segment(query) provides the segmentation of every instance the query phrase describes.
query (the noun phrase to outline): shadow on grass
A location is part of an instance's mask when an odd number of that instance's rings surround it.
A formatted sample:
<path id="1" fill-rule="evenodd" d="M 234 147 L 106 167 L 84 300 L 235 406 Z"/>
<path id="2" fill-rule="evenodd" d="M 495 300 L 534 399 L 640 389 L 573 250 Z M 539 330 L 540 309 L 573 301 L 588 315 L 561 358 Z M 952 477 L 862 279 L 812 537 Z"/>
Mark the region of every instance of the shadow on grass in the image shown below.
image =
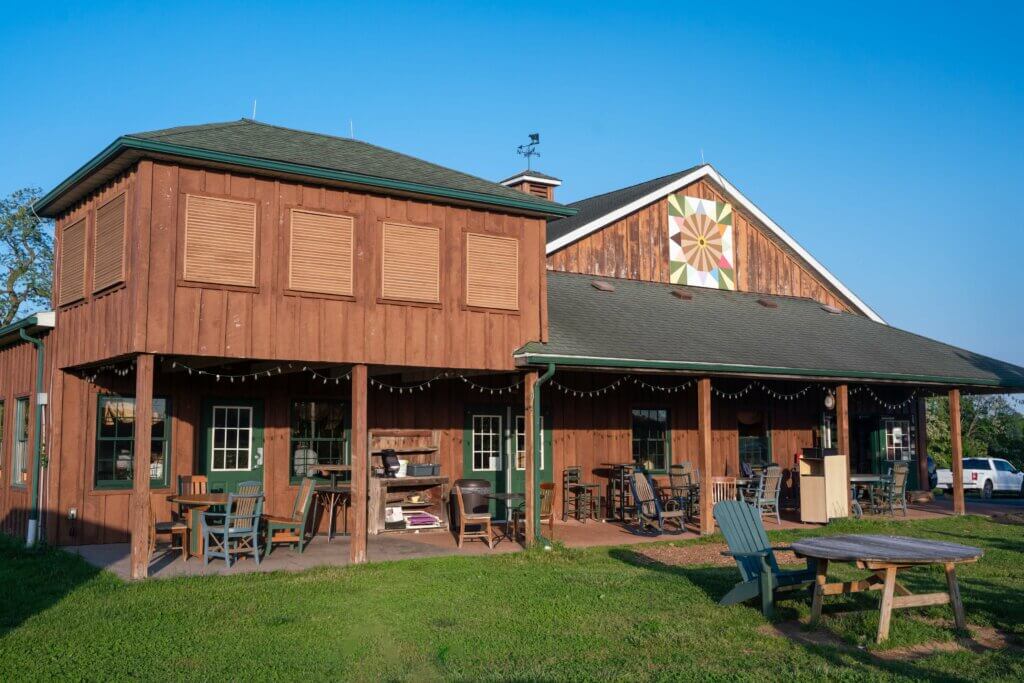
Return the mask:
<path id="1" fill-rule="evenodd" d="M 20 540 L 0 534 L 0 586 L 4 586 L 4 594 L 0 602 L 0 640 L 33 616 L 48 609 L 84 584 L 94 579 L 101 571 L 79 558 L 52 547 L 44 546 L 37 549 L 27 549 Z"/>
<path id="2" fill-rule="evenodd" d="M 873 655 L 870 651 L 847 642 L 842 635 L 820 626 L 815 630 L 837 644 L 828 645 L 808 639 L 788 637 L 789 642 L 824 660 L 832 666 L 847 669 L 855 664 L 888 674 L 932 680 L 957 681 L 975 680 L 972 676 L 938 672 L 905 659 L 884 659 Z M 738 571 L 735 567 L 685 566 L 665 564 L 629 548 L 614 548 L 609 551 L 610 557 L 626 564 L 684 580 L 701 589 L 713 602 L 718 602 L 740 579 Z M 1006 604 L 1007 587 L 982 580 L 968 580 L 973 594 L 969 604 L 994 623 L 1011 627 L 1017 624 L 1003 621 L 1020 612 L 1024 598 L 1015 597 L 1010 605 Z M 796 606 L 801 600 L 805 606 L 810 604 L 810 591 L 797 590 L 777 596 L 775 615 L 770 621 L 762 616 L 756 601 L 751 601 L 745 609 L 750 609 L 750 618 L 768 624 L 788 621 L 799 622 L 805 618 L 803 611 Z M 877 598 L 864 594 L 846 596 L 844 601 L 826 606 L 825 613 L 832 615 L 877 609 Z M 960 639 L 961 644 L 975 651 L 983 648 L 972 648 L 972 639 Z M 802 624 L 800 628 L 812 631 Z"/>

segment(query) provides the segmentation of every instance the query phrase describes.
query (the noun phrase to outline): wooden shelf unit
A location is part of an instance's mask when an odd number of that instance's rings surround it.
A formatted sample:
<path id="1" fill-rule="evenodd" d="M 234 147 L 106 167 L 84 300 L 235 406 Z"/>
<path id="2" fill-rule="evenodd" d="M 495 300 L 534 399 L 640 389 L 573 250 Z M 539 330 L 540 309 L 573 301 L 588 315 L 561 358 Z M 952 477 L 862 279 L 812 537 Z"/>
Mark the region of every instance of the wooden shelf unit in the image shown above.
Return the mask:
<path id="1" fill-rule="evenodd" d="M 849 517 L 849 494 L 846 483 L 847 477 L 848 459 L 846 455 L 839 454 L 813 458 L 805 457 L 800 459 L 799 466 L 800 480 L 799 484 L 801 521 L 813 523 L 827 523 L 830 519 Z"/>
<path id="2" fill-rule="evenodd" d="M 448 477 L 438 476 L 436 477 L 409 477 L 393 478 L 371 477 L 369 490 L 368 531 L 371 535 L 386 533 L 407 533 L 419 530 L 428 531 L 444 530 L 449 528 L 448 510 L 450 490 L 450 481 Z M 421 493 L 428 501 L 424 503 L 416 503 L 409 506 L 421 511 L 429 512 L 439 518 L 441 524 L 437 527 L 396 529 L 385 529 L 385 508 L 397 505 L 404 507 L 400 502 L 413 493 Z"/>

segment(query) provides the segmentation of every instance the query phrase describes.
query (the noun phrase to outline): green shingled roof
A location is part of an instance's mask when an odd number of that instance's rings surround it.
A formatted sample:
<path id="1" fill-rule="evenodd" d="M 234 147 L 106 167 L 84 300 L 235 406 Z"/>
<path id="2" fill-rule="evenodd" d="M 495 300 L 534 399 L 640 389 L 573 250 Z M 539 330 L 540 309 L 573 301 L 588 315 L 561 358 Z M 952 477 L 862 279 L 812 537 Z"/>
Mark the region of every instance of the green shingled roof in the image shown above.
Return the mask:
<path id="1" fill-rule="evenodd" d="M 858 314 L 828 312 L 819 302 L 801 298 L 772 296 L 553 272 L 548 275 L 549 342 L 531 342 L 517 352 L 517 357 L 532 364 L 551 362 L 566 365 L 674 370 L 750 376 L 817 377 L 866 381 L 874 380 L 1024 390 L 1024 368 L 878 323 Z M 592 285 L 597 278 L 613 284 L 614 292 L 600 291 Z M 687 301 L 672 295 L 672 289 L 682 289 L 693 298 Z M 758 300 L 770 302 L 776 307 L 764 307 Z"/>
<path id="2" fill-rule="evenodd" d="M 124 135 L 38 202 L 37 212 L 51 216 L 83 194 L 90 191 L 139 158 L 147 155 L 189 158 L 227 166 L 257 169 L 271 173 L 336 181 L 349 184 L 522 210 L 547 216 L 567 216 L 576 213 L 573 209 L 514 190 L 493 182 L 360 141 L 275 126 L 246 119 L 237 121 L 188 126 Z"/>

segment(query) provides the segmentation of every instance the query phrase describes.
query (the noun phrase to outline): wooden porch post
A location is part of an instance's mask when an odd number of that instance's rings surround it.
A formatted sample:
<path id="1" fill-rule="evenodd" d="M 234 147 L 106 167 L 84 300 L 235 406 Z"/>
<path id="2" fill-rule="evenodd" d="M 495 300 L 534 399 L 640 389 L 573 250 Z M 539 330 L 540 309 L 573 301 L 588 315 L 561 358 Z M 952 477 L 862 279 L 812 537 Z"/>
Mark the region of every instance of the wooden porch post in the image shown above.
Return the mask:
<path id="1" fill-rule="evenodd" d="M 847 457 L 847 465 L 845 475 L 845 489 L 850 496 L 851 488 L 850 477 L 852 464 L 850 448 L 849 413 L 849 393 L 847 384 L 841 384 L 836 387 L 835 406 L 836 413 L 837 445 L 838 453 Z"/>
<path id="2" fill-rule="evenodd" d="M 916 438 L 917 440 L 916 449 L 918 457 L 918 489 L 924 491 L 930 491 L 927 460 L 927 403 L 925 398 L 919 398 L 917 402 L 917 423 Z"/>
<path id="3" fill-rule="evenodd" d="M 150 354 L 141 354 L 137 357 L 135 366 L 136 378 L 135 397 L 133 487 L 129 508 L 130 550 L 130 575 L 133 580 L 147 578 L 150 556 L 150 529 L 151 525 L 150 472 L 154 367 L 154 357 Z"/>
<path id="4" fill-rule="evenodd" d="M 351 501 L 353 512 L 353 527 L 350 539 L 350 561 L 354 564 L 366 563 L 368 488 L 368 433 L 367 429 L 368 371 L 366 364 L 353 365 L 351 372 L 351 467 Z"/>
<path id="5" fill-rule="evenodd" d="M 712 469 L 712 434 L 711 385 L 711 379 L 706 377 L 698 379 L 698 455 L 700 471 L 700 534 L 705 535 L 713 533 L 715 528 L 714 520 L 712 514 L 712 489 L 711 485 Z"/>
<path id="6" fill-rule="evenodd" d="M 536 530 L 534 524 L 535 493 L 538 482 L 538 476 L 533 457 L 533 446 L 535 438 L 543 438 L 534 434 L 534 414 L 533 395 L 538 375 L 537 371 L 531 370 L 524 375 L 524 431 L 525 435 L 524 452 L 526 460 L 525 473 L 525 507 L 524 511 L 525 523 L 525 538 L 527 547 L 533 544 Z"/>
<path id="7" fill-rule="evenodd" d="M 949 417 L 951 437 L 951 447 L 954 513 L 960 515 L 966 514 L 965 506 L 963 482 L 962 443 L 961 427 L 960 390 L 955 388 L 949 390 Z"/>

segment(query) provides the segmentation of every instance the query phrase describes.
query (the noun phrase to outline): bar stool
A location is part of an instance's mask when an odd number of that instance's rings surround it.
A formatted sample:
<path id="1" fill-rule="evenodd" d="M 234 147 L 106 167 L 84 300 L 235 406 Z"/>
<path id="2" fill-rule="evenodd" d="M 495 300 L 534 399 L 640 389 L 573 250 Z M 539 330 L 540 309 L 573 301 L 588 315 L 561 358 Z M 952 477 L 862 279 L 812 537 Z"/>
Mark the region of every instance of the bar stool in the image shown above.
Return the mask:
<path id="1" fill-rule="evenodd" d="M 588 516 L 596 519 L 595 502 L 599 502 L 600 498 L 599 494 L 595 495 L 598 484 L 582 482 L 582 469 L 578 466 L 571 466 L 563 469 L 563 521 L 566 521 L 571 513 L 579 521 L 585 521 Z"/>

